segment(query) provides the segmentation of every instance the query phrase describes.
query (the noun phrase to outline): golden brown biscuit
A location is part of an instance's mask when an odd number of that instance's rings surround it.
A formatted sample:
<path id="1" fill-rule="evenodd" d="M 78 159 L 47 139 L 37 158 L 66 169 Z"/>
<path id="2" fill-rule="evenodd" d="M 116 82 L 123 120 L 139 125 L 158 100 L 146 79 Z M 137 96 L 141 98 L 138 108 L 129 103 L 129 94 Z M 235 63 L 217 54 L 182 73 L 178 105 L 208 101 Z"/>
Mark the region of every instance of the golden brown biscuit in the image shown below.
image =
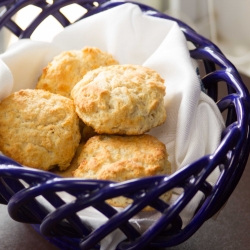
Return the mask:
<path id="1" fill-rule="evenodd" d="M 83 178 L 103 180 L 109 180 L 119 182 L 125 181 L 130 179 L 139 178 L 157 175 L 169 175 L 171 172 L 171 167 L 165 145 L 156 138 L 150 135 L 144 134 L 145 135 L 131 136 L 103 135 L 98 135 L 90 138 L 84 146 L 79 156 L 78 161 L 79 167 L 73 172 L 73 176 Z M 125 207 L 126 205 L 131 203 L 131 200 L 123 197 L 119 197 L 109 200 L 109 203 L 114 206 L 121 207 Z M 162 196 L 162 200 L 169 201 L 172 192 L 168 192 Z"/>
<path id="2" fill-rule="evenodd" d="M 164 106 L 164 102 L 163 98 L 165 94 L 165 90 L 164 81 L 157 72 L 142 66 L 134 65 L 112 65 L 114 66 L 101 67 L 86 74 L 81 81 L 78 82 L 72 90 L 71 94 L 75 104 L 77 113 L 84 123 L 92 127 L 99 134 L 120 134 L 135 135 L 142 134 L 157 126 L 161 125 L 166 120 L 166 112 Z"/>
<path id="3" fill-rule="evenodd" d="M 78 158 L 80 154 L 85 143 L 80 143 L 72 160 L 69 167 L 67 169 L 63 170 L 61 170 L 57 168 L 52 169 L 51 172 L 52 172 L 62 177 L 67 178 L 72 178 L 73 176 L 73 171 L 75 171 L 78 167 Z"/>
<path id="4" fill-rule="evenodd" d="M 63 52 L 57 56 L 45 67 L 36 87 L 38 89 L 43 89 L 70 98 L 70 94 L 72 89 L 77 82 L 89 71 L 97 68 L 101 66 L 105 66 L 109 65 L 118 64 L 117 60 L 114 60 L 113 56 L 94 47 L 86 47 L 81 50 L 77 50 L 67 51 Z"/>
<path id="5" fill-rule="evenodd" d="M 79 124 L 79 119 L 74 109 L 74 105 L 71 99 L 42 90 L 37 90 L 25 89 L 14 93 L 5 99 L 0 104 L 0 150 L 6 155 L 20 163 L 27 166 L 44 170 L 48 170 L 56 166 L 63 170 L 69 166 L 72 159 L 79 144 L 80 139 Z"/>

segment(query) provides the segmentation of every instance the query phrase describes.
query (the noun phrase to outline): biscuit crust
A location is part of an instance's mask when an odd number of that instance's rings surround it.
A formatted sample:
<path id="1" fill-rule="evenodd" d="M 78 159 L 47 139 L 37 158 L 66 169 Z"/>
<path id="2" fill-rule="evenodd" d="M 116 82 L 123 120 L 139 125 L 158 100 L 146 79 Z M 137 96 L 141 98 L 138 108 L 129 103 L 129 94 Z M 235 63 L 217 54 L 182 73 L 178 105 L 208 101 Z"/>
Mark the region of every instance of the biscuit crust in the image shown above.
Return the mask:
<path id="1" fill-rule="evenodd" d="M 157 175 L 167 175 L 171 174 L 171 165 L 168 160 L 168 156 L 165 145 L 156 138 L 150 135 L 144 134 L 145 135 L 130 136 L 108 135 L 98 135 L 90 138 L 84 146 L 78 158 L 79 167 L 72 173 L 74 177 L 103 180 L 109 180 L 117 182 L 125 181 L 130 179 L 147 177 Z M 109 199 L 109 203 L 114 206 L 123 207 L 131 203 L 130 199 L 123 197 Z M 168 192 L 161 197 L 166 201 L 168 201 L 172 192 Z"/>
<path id="2" fill-rule="evenodd" d="M 53 93 L 62 95 L 66 97 L 71 98 L 70 94 L 72 89 L 77 82 L 89 71 L 97 68 L 101 66 L 105 66 L 109 65 L 118 64 L 111 54 L 106 53 L 95 47 L 86 47 L 81 50 L 75 50 L 67 51 L 63 52 L 54 58 L 43 70 L 41 77 L 40 77 L 36 87 L 38 89 L 43 89 L 49 91 Z"/>
<path id="3" fill-rule="evenodd" d="M 166 112 L 163 98 L 165 94 L 165 90 L 164 81 L 157 72 L 145 67 L 137 65 L 111 65 L 113 66 L 101 67 L 87 73 L 82 80 L 78 82 L 72 90 L 71 94 L 75 104 L 77 113 L 84 123 L 92 127 L 99 134 L 116 134 L 137 135 L 142 134 L 157 126 L 161 125 L 166 120 Z"/>
<path id="4" fill-rule="evenodd" d="M 14 93 L 5 99 L 0 104 L 0 149 L 2 153 L 12 158 L 18 162 L 26 166 L 46 170 L 48 170 L 57 166 L 62 170 L 66 169 L 69 165 L 79 144 L 80 139 L 79 124 L 79 119 L 74 109 L 74 105 L 72 100 L 43 90 L 25 89 Z"/>

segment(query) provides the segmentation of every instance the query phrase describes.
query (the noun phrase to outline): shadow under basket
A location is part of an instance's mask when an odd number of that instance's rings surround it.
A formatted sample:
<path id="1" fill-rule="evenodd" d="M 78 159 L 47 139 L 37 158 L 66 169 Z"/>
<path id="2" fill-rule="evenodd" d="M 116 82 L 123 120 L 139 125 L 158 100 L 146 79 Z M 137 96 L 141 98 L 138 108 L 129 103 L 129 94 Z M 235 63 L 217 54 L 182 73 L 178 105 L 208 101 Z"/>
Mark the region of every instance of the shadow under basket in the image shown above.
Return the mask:
<path id="1" fill-rule="evenodd" d="M 221 141 L 217 149 L 213 154 L 205 156 L 169 176 L 157 176 L 132 180 L 128 182 L 115 183 L 108 181 L 62 178 L 52 173 L 28 168 L 24 168 L 13 160 L 4 156 L 0 155 L 0 203 L 7 205 L 10 217 L 19 222 L 32 224 L 37 231 L 53 244 L 62 249 L 99 249 L 101 240 L 109 234 L 118 228 L 124 233 L 127 239 L 119 243 L 116 249 L 154 249 L 175 246 L 185 241 L 197 231 L 205 221 L 212 217 L 221 209 L 232 193 L 240 179 L 245 167 L 249 153 L 250 98 L 249 93 L 236 69 L 225 57 L 218 47 L 205 38 L 201 36 L 184 23 L 143 4 L 136 3 L 146 15 L 176 21 L 185 35 L 187 41 L 193 44 L 194 49 L 190 50 L 190 56 L 198 61 L 203 72 L 202 81 L 206 92 L 216 103 L 220 111 L 224 114 L 226 126 L 221 136 Z M 11 0 L 4 0 L 0 4 L 3 10 L 0 20 L 0 29 L 5 27 L 20 39 L 29 38 L 41 22 L 51 14 L 64 28 L 72 23 L 59 11 L 62 7 L 75 3 L 85 8 L 87 12 L 75 22 L 92 15 L 125 3 L 124 1 L 117 1 L 59 0 L 49 4 L 45 1 Z M 161 212 L 161 217 L 148 230 L 141 234 L 130 224 L 129 220 L 148 205 Z M 104 225 L 94 230 L 81 220 L 77 212 L 88 207 L 93 207 L 109 219 Z M 21 9 L 31 4 L 40 8 L 41 12 L 24 31 L 11 18 Z M 181 212 L 198 191 L 202 192 L 204 196 L 192 219 L 186 226 L 182 228 Z M 106 200 L 118 196 L 124 196 L 134 200 L 133 204 L 118 213 L 113 207 L 104 202 Z M 160 195 L 176 187 L 184 189 L 183 194 L 170 206 L 159 199 Z M 210 185 L 206 180 L 209 175 L 217 166 L 220 170 L 220 177 L 214 186 Z M 218 86 L 222 81 L 227 87 L 227 94 L 218 101 Z M 58 192 L 65 192 L 74 197 L 75 201 L 71 203 L 67 203 L 59 197 Z M 37 197 L 41 197 L 54 208 L 49 212 L 39 201 Z"/>

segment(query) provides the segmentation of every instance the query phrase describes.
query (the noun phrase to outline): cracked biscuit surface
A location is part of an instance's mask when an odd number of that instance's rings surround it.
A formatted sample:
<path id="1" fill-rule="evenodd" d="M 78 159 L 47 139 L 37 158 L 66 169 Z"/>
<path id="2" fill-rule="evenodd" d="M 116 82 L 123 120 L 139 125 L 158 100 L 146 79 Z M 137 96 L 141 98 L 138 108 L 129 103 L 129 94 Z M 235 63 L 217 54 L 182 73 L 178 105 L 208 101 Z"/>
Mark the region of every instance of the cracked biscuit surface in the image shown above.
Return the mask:
<path id="1" fill-rule="evenodd" d="M 36 89 L 43 89 L 49 91 L 53 93 L 62 95 L 66 97 L 71 98 L 70 94 L 72 89 L 77 82 L 89 71 L 97 68 L 101 66 L 105 66 L 109 65 L 118 64 L 111 54 L 104 52 L 99 49 L 95 47 L 85 47 L 81 50 L 77 50 L 65 51 L 60 54 L 53 59 L 43 70 L 43 72 L 37 84 Z"/>
<path id="2" fill-rule="evenodd" d="M 171 165 L 168 160 L 168 156 L 165 145 L 156 138 L 150 135 L 145 134 L 143 135 L 131 136 L 109 135 L 98 135 L 89 139 L 83 147 L 78 159 L 78 163 L 79 167 L 73 172 L 73 176 L 76 177 L 89 179 L 108 180 L 119 182 L 125 181 L 130 179 L 146 177 L 157 175 L 167 175 L 171 174 Z M 124 207 L 132 202 L 130 200 L 124 197 L 109 199 L 109 203 L 114 206 Z M 171 196 L 171 191 L 162 195 L 161 197 L 164 201 L 168 201 Z"/>
<path id="3" fill-rule="evenodd" d="M 79 144 L 80 139 L 79 124 L 79 119 L 75 111 L 73 102 L 71 99 L 42 90 L 25 89 L 12 94 L 0 103 L 0 149 L 2 153 L 12 158 L 18 162 L 26 166 L 46 170 L 48 170 L 57 166 L 62 170 L 66 169 L 69 165 Z"/>
<path id="4" fill-rule="evenodd" d="M 98 68 L 87 73 L 82 80 L 78 82 L 72 90 L 71 95 L 75 104 L 77 113 L 84 123 L 92 127 L 98 134 L 116 134 L 137 135 L 142 134 L 157 126 L 161 125 L 166 120 L 166 111 L 164 105 L 164 100 L 165 90 L 164 81 L 156 71 L 142 66 L 141 65 L 115 65 Z"/>

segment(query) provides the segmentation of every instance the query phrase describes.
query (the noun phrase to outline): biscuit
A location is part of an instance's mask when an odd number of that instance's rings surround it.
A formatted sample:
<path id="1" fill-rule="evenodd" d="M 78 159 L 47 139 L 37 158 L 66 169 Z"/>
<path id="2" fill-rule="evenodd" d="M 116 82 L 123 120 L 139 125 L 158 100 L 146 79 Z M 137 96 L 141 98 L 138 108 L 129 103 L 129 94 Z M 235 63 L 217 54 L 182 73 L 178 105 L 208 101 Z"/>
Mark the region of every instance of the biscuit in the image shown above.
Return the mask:
<path id="1" fill-rule="evenodd" d="M 166 120 L 166 111 L 164 105 L 164 100 L 165 90 L 164 81 L 157 72 L 145 67 L 137 65 L 111 65 L 113 66 L 101 67 L 87 73 L 82 80 L 78 82 L 72 90 L 71 95 L 74 101 L 77 113 L 84 123 L 90 126 L 99 134 L 116 134 L 137 135 L 142 134 L 157 126 L 161 125 Z"/>
<path id="2" fill-rule="evenodd" d="M 26 166 L 46 170 L 52 169 L 56 166 L 63 170 L 69 166 L 72 159 L 79 144 L 80 139 L 79 124 L 79 119 L 75 111 L 74 105 L 71 99 L 42 90 L 26 89 L 12 94 L 0 103 L 0 150 L 7 156 Z"/>
<path id="3" fill-rule="evenodd" d="M 169 175 L 171 172 L 171 165 L 168 160 L 168 156 L 165 145 L 156 138 L 150 135 L 145 134 L 143 135 L 131 136 L 109 135 L 97 135 L 90 138 L 84 146 L 78 158 L 79 167 L 72 173 L 74 177 L 91 179 L 108 180 L 118 182 L 126 181 L 130 179 L 146 177 L 157 175 Z M 108 200 L 109 204 L 118 207 L 124 207 L 132 202 L 130 199 L 123 197 L 119 197 Z M 169 201 L 172 192 L 167 192 L 160 197 L 165 201 Z"/>
<path id="4" fill-rule="evenodd" d="M 38 89 L 43 89 L 53 93 L 62 95 L 71 99 L 70 94 L 72 89 L 77 82 L 89 71 L 97 68 L 101 66 L 105 66 L 109 65 L 118 64 L 118 62 L 114 59 L 112 55 L 102 51 L 100 49 L 93 47 L 86 47 L 81 50 L 77 50 L 67 51 L 63 52 L 54 58 L 43 70 L 41 77 L 40 77 L 36 87 Z"/>
<path id="5" fill-rule="evenodd" d="M 78 158 L 80 154 L 85 143 L 83 142 L 84 143 L 80 143 L 71 162 L 69 167 L 67 169 L 63 170 L 61 170 L 57 168 L 52 169 L 51 172 L 52 172 L 62 177 L 67 178 L 72 178 L 73 176 L 73 171 L 75 171 L 78 167 Z"/>
<path id="6" fill-rule="evenodd" d="M 89 139 L 95 135 L 97 135 L 97 134 L 93 129 L 93 128 L 82 123 L 81 132 L 81 140 L 82 142 L 86 142 Z"/>

